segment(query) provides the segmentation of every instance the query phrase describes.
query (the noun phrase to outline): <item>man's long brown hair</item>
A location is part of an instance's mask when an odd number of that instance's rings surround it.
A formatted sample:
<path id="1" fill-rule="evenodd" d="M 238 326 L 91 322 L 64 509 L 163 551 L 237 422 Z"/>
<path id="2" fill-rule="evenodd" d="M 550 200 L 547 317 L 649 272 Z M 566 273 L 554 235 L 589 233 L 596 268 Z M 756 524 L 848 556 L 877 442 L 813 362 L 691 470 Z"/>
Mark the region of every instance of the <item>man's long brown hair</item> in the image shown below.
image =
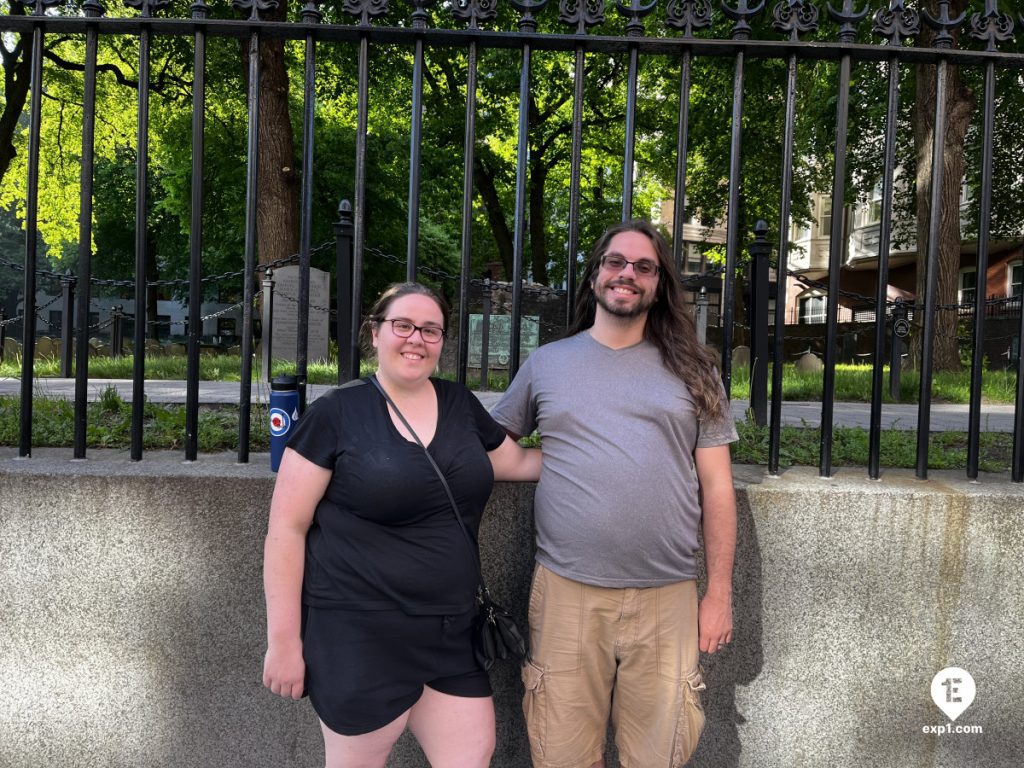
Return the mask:
<path id="1" fill-rule="evenodd" d="M 643 337 L 658 348 L 663 364 L 686 385 L 697 405 L 698 419 L 719 419 L 725 412 L 726 404 L 721 380 L 717 372 L 719 362 L 717 353 L 699 342 L 694 322 L 686 306 L 668 245 L 659 232 L 648 220 L 634 219 L 612 226 L 603 233 L 594 246 L 578 288 L 574 319 L 567 332 L 569 336 L 590 328 L 594 323 L 597 303 L 593 285 L 610 242 L 614 236 L 624 232 L 636 232 L 648 237 L 657 255 L 660 271 L 655 300 L 648 313 Z"/>

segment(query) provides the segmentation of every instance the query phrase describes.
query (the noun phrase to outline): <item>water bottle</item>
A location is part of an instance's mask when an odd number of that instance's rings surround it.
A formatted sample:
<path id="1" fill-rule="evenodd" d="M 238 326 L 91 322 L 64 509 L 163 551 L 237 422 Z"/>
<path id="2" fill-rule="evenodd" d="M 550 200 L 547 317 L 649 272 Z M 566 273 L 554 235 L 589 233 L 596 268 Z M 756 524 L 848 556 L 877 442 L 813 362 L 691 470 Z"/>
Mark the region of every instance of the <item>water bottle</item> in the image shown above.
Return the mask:
<path id="1" fill-rule="evenodd" d="M 299 400 L 296 375 L 278 375 L 272 379 L 269 403 L 269 423 L 271 471 L 278 472 L 285 445 L 299 417 Z"/>

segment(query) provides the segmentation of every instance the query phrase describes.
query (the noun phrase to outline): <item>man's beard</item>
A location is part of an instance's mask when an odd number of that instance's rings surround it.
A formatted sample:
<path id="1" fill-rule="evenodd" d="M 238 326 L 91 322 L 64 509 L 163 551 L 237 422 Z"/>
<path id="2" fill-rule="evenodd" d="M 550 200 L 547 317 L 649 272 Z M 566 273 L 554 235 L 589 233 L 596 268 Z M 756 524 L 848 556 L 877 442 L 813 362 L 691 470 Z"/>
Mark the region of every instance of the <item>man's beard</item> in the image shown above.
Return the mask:
<path id="1" fill-rule="evenodd" d="M 646 292 L 640 295 L 639 301 L 631 305 L 617 305 L 607 300 L 606 291 L 615 285 L 626 285 L 637 290 L 637 285 L 623 281 L 611 280 L 595 289 L 595 298 L 597 302 L 605 311 L 614 316 L 625 319 L 631 319 L 646 314 L 654 303 L 656 298 L 654 292 Z"/>

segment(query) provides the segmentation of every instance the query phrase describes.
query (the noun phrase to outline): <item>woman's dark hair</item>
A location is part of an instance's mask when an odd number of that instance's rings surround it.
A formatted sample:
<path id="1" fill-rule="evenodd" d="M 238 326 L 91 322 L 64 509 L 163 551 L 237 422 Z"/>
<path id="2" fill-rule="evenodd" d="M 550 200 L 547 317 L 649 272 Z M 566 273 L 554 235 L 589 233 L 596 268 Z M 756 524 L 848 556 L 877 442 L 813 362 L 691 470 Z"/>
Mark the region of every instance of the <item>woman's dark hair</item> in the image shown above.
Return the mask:
<path id="1" fill-rule="evenodd" d="M 577 293 L 574 319 L 567 332 L 570 336 L 590 328 L 594 323 L 597 303 L 593 284 L 611 240 L 620 233 L 636 232 L 648 237 L 657 255 L 660 271 L 655 300 L 648 313 L 643 337 L 658 348 L 664 365 L 685 384 L 696 402 L 699 420 L 718 419 L 726 413 L 726 406 L 721 379 L 718 374 L 719 359 L 715 351 L 699 342 L 694 322 L 686 305 L 668 244 L 650 221 L 635 219 L 625 221 L 606 230 L 596 242 L 581 279 Z"/>
<path id="2" fill-rule="evenodd" d="M 363 324 L 360 335 L 364 348 L 373 347 L 370 342 L 373 327 L 385 319 L 389 308 L 394 301 L 407 295 L 422 295 L 431 299 L 436 303 L 442 314 L 442 326 L 447 332 L 449 322 L 450 306 L 444 298 L 428 286 L 414 282 L 392 283 L 380 296 L 373 305 Z"/>

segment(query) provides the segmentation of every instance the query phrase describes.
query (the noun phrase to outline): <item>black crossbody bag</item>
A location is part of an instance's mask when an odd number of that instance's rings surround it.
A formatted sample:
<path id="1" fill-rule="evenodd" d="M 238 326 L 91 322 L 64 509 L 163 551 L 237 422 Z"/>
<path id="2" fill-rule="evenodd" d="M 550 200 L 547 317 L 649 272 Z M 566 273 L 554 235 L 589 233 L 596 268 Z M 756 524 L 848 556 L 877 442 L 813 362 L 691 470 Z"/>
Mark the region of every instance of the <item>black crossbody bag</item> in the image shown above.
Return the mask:
<path id="1" fill-rule="evenodd" d="M 442 483 L 456 518 L 476 565 L 478 580 L 476 598 L 478 613 L 474 623 L 474 654 L 479 664 L 486 670 L 490 670 L 496 660 L 510 658 L 521 660 L 526 656 L 526 643 L 510 613 L 492 600 L 483 578 L 479 556 L 466 528 L 446 478 L 416 433 L 375 377 L 371 376 L 368 380 L 375 386 L 421 448 Z"/>

